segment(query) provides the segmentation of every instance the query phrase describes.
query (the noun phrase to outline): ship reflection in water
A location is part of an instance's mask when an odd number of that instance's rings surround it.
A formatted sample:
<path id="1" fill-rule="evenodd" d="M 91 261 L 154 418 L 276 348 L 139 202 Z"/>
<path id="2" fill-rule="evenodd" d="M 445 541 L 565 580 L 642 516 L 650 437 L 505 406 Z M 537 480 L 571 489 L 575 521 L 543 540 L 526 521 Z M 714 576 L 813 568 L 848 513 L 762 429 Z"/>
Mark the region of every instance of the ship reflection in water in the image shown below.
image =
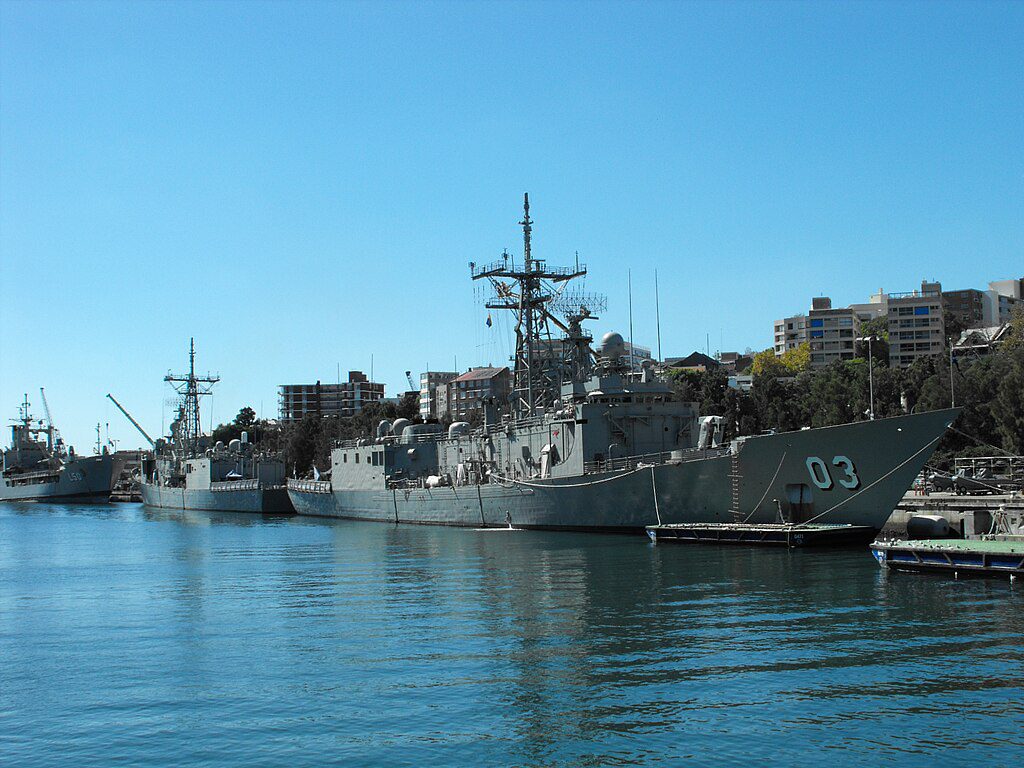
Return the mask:
<path id="1" fill-rule="evenodd" d="M 642 536 L 461 529 L 118 507 L 117 516 L 94 507 L 10 504 L 0 509 L 0 706 L 4 724 L 0 762 L 12 765 L 204 764 L 501 765 L 672 764 L 693 756 L 699 764 L 772 759 L 787 765 L 816 765 L 824 749 L 834 766 L 896 763 L 1004 765 L 1024 749 L 1024 596 L 1007 583 L 885 576 L 865 549 L 823 552 L 650 546 Z"/>

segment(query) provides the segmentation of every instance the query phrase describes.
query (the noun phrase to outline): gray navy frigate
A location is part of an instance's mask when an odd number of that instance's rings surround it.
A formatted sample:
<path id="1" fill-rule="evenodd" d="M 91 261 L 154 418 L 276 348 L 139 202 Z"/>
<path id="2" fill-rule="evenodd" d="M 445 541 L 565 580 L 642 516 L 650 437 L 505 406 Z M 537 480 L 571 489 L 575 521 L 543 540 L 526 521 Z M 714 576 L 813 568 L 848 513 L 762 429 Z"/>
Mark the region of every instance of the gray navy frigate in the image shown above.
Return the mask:
<path id="1" fill-rule="evenodd" d="M 648 368 L 635 371 L 619 333 L 607 333 L 596 351 L 581 322 L 593 318 L 583 294 L 573 302 L 564 287 L 587 272 L 585 267 L 553 268 L 532 256 L 528 196 L 524 201 L 524 258 L 519 268 L 507 258 L 486 266 L 470 265 L 473 279 L 490 281 L 496 295 L 486 306 L 515 312 L 517 341 L 511 403 L 486 406 L 480 428 L 458 421 L 445 430 L 438 424 L 381 421 L 374 437 L 339 443 L 331 451 L 330 480 L 288 480 L 288 491 L 297 513 L 378 521 L 466 526 L 594 530 L 640 529 L 651 524 L 727 522 L 847 523 L 880 529 L 959 412 L 951 409 L 793 432 L 740 437 L 725 443 L 723 417 L 700 415 L 696 403 L 674 401 L 671 388 Z M 564 335 L 552 344 L 551 329 Z"/>
<path id="2" fill-rule="evenodd" d="M 113 464 L 112 457 L 105 447 L 98 448 L 97 455 L 83 456 L 76 454 L 74 448 L 65 444 L 50 418 L 45 393 L 41 390 L 47 417 L 46 421 L 32 419 L 27 393 L 19 410 L 19 417 L 11 428 L 11 446 L 2 452 L 2 483 L 0 487 L 0 501 L 46 501 L 108 503 L 111 491 Z"/>
<path id="3" fill-rule="evenodd" d="M 141 486 L 142 503 L 150 507 L 185 510 L 267 513 L 290 513 L 294 511 L 285 488 L 285 463 L 279 455 L 263 451 L 249 442 L 247 433 L 225 445 L 204 435 L 200 426 L 199 401 L 201 396 L 209 394 L 220 377 L 195 374 L 194 339 L 190 346 L 190 366 L 188 374 L 167 374 L 165 380 L 173 386 L 179 397 L 176 417 L 171 426 L 170 439 L 155 440 L 152 458 L 144 459 Z"/>

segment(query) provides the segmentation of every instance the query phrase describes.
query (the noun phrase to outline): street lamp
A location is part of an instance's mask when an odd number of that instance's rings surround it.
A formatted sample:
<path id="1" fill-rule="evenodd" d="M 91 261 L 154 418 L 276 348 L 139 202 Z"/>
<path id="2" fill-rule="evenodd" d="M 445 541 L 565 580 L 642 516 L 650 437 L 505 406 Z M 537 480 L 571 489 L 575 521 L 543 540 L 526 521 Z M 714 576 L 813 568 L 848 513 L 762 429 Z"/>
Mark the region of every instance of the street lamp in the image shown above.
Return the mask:
<path id="1" fill-rule="evenodd" d="M 869 380 L 869 419 L 874 421 L 873 386 L 873 367 L 872 344 L 875 334 L 864 337 L 858 337 L 858 341 L 866 341 L 868 345 Z"/>

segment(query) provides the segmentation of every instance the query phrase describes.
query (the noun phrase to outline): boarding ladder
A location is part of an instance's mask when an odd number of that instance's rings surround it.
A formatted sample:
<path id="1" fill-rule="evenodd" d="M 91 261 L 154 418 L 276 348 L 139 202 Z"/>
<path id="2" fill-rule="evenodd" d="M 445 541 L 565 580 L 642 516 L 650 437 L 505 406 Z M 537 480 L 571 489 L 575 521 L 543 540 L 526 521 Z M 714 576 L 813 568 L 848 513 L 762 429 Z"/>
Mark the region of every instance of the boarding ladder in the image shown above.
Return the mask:
<path id="1" fill-rule="evenodd" d="M 738 523 L 743 522 L 743 516 L 740 507 L 740 497 L 741 479 L 739 451 L 733 451 L 731 455 L 729 476 L 731 489 L 731 505 L 730 509 L 733 520 Z"/>

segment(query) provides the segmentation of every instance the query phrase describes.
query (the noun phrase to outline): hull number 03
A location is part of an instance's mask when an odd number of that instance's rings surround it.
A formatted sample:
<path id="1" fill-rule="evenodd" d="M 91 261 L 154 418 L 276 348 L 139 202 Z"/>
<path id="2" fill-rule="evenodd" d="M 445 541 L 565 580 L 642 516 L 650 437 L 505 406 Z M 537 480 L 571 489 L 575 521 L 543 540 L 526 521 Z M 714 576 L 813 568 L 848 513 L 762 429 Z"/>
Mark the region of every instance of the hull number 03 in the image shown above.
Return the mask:
<path id="1" fill-rule="evenodd" d="M 840 455 L 833 457 L 831 464 L 836 468 L 837 475 L 841 475 L 837 480 L 842 487 L 852 490 L 858 488 L 861 482 L 852 459 L 845 456 Z M 813 456 L 807 458 L 806 465 L 810 476 L 815 485 L 824 491 L 833 488 L 834 481 L 828 465 L 819 457 Z"/>

